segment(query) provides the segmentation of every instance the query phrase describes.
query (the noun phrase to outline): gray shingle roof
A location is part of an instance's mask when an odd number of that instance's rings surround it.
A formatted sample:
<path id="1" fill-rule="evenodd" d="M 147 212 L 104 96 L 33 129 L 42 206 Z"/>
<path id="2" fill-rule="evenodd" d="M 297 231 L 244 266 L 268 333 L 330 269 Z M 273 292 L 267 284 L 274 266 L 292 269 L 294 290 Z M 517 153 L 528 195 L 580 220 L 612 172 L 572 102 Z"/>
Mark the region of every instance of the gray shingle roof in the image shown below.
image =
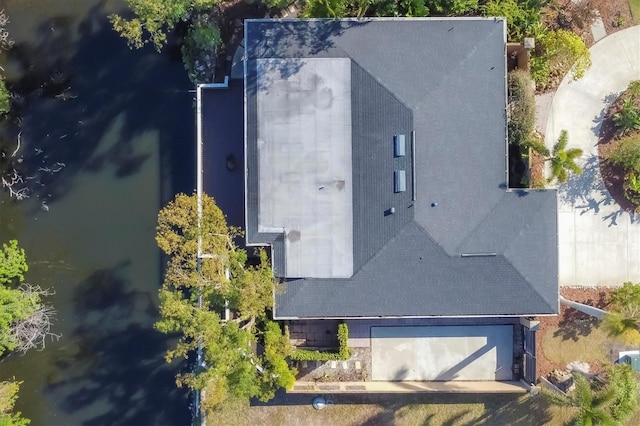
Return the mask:
<path id="1" fill-rule="evenodd" d="M 272 243 L 278 235 L 257 233 L 258 216 L 256 125 L 256 60 L 261 58 L 342 57 L 352 59 L 352 111 L 354 275 L 349 279 L 319 279 L 307 278 L 286 280 L 276 297 L 276 317 L 447 316 L 552 314 L 558 311 L 556 191 L 513 192 L 506 189 L 505 62 L 505 24 L 501 19 L 466 19 L 425 19 L 246 21 L 246 80 L 247 242 L 255 244 Z M 412 201 L 412 178 L 411 153 L 402 158 L 393 158 L 393 134 L 403 133 L 407 135 L 408 151 L 411 131 L 415 131 L 416 201 Z M 392 177 L 395 169 L 407 170 L 408 191 L 394 195 Z M 281 238 L 274 247 L 277 276 L 287 277 L 279 250 L 284 250 Z M 295 61 L 279 70 L 283 77 L 296 72 Z M 461 254 L 496 253 L 492 256 L 465 257 Z M 395 206 L 395 214 L 384 213 Z"/>

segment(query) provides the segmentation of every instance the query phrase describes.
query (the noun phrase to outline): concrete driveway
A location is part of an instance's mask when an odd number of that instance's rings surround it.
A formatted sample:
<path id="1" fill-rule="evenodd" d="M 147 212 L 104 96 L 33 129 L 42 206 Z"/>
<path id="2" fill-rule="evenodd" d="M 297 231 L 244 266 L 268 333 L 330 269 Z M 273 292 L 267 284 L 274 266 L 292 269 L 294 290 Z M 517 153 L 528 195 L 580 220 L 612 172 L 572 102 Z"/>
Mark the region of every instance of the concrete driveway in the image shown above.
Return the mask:
<path id="1" fill-rule="evenodd" d="M 561 286 L 581 285 L 585 286 L 620 285 L 625 281 L 640 281 L 640 215 L 627 213 L 621 210 L 606 190 L 599 171 L 597 144 L 601 121 L 608 106 L 627 86 L 630 81 L 640 79 L 640 26 L 634 26 L 606 37 L 591 48 L 592 66 L 581 80 L 573 81 L 568 77 L 564 79 L 554 97 L 546 128 L 546 145 L 551 148 L 564 128 L 569 134 L 569 147 L 580 147 L 584 152 L 582 159 L 584 174 L 573 177 L 559 187 L 559 280 Z"/>

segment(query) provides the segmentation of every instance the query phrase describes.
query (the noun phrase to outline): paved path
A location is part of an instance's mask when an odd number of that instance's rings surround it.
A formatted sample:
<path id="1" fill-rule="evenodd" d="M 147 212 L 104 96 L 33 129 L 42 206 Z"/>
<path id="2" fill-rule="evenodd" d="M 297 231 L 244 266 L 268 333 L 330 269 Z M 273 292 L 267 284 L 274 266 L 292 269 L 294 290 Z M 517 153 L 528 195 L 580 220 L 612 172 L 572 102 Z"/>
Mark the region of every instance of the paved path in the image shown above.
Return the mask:
<path id="1" fill-rule="evenodd" d="M 559 280 L 561 286 L 580 285 L 590 286 L 609 285 L 619 285 L 625 281 L 640 282 L 640 215 L 624 213 L 611 198 L 600 175 L 597 153 L 597 143 L 602 117 L 607 107 L 632 80 L 640 79 L 640 26 L 634 26 L 606 37 L 591 48 L 592 66 L 581 80 L 573 81 L 568 77 L 563 81 L 554 97 L 545 132 L 547 146 L 551 148 L 563 128 L 569 131 L 569 147 L 579 147 L 585 152 L 582 158 L 584 173 L 580 176 L 575 176 L 559 187 L 559 212 L 558 217 L 559 239 Z"/>

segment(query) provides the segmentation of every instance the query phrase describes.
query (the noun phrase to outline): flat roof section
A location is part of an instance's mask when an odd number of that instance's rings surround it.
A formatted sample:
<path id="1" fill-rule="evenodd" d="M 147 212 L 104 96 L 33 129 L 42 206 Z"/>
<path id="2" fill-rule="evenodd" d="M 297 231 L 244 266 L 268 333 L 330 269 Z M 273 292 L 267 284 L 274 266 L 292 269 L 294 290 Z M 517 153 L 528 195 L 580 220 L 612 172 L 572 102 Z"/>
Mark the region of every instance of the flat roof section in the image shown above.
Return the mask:
<path id="1" fill-rule="evenodd" d="M 212 88 L 202 87 L 202 112 L 202 150 L 203 160 L 202 175 L 203 191 L 214 198 L 216 203 L 226 216 L 228 224 L 238 227 L 244 227 L 245 222 L 244 205 L 244 101 L 243 82 L 231 80 L 228 88 Z M 238 239 L 238 244 L 243 244 L 245 239 Z"/>
<path id="2" fill-rule="evenodd" d="M 284 232 L 286 277 L 330 278 L 349 278 L 353 273 L 352 153 L 351 140 L 351 61 L 347 58 L 316 58 L 290 59 L 258 59 L 257 64 L 257 134 L 259 178 L 258 231 L 263 233 Z M 296 71 L 289 73 L 285 71 L 292 68 Z"/>

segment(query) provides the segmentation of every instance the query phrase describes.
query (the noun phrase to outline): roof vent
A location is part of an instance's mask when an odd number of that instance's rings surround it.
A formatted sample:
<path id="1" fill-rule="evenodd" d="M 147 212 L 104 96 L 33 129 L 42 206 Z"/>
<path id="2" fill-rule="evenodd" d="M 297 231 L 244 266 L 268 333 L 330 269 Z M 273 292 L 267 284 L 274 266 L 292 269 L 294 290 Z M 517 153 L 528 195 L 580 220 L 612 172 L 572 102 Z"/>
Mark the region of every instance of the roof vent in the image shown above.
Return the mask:
<path id="1" fill-rule="evenodd" d="M 405 135 L 401 134 L 399 135 L 395 135 L 394 138 L 394 156 L 397 157 L 403 157 L 407 154 L 406 153 Z"/>
<path id="2" fill-rule="evenodd" d="M 493 257 L 497 256 L 497 253 L 493 252 L 480 252 L 478 253 L 461 253 L 460 257 Z"/>
<path id="3" fill-rule="evenodd" d="M 398 170 L 394 171 L 394 191 L 395 193 L 404 192 L 406 191 L 406 171 L 404 170 Z"/>

